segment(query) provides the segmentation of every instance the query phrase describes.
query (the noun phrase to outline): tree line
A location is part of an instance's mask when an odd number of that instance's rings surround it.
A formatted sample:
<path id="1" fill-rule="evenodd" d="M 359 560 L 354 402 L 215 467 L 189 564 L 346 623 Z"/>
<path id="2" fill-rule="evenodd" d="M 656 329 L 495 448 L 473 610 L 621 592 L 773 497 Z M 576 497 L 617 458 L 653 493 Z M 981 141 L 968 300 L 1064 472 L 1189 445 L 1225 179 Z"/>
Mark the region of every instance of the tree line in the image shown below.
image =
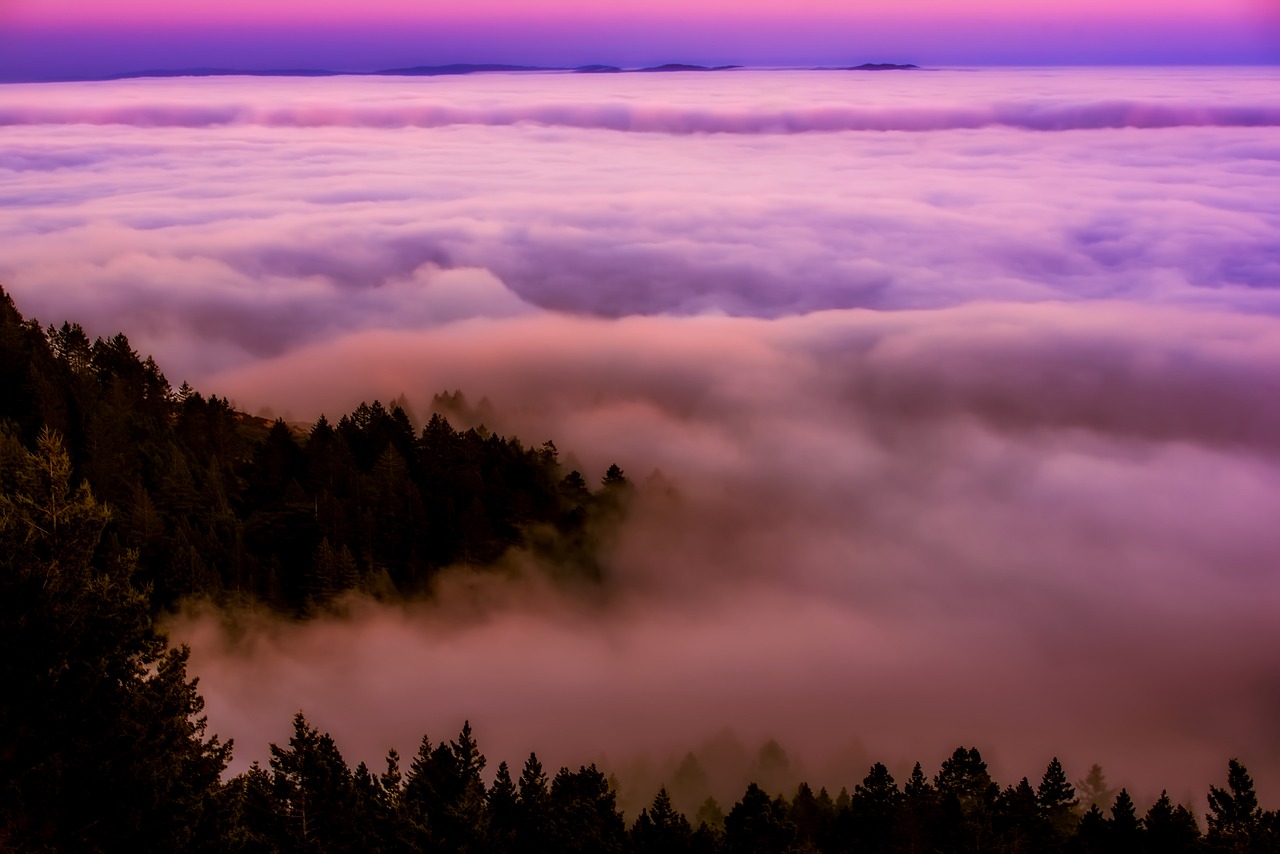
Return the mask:
<path id="1" fill-rule="evenodd" d="M 217 395 L 207 397 L 185 384 L 174 390 L 152 358 L 141 358 L 123 333 L 91 341 L 77 323 L 46 327 L 22 317 L 7 293 L 0 292 L 0 452 L 11 460 L 33 447 L 44 428 L 58 432 L 70 460 L 72 480 L 88 482 L 97 498 L 112 508 L 104 538 L 136 553 L 137 576 L 157 609 L 171 607 L 183 597 L 207 597 L 222 601 L 250 599 L 299 616 L 324 606 L 349 589 L 387 597 L 422 592 L 443 567 L 458 564 L 487 567 L 513 546 L 528 548 L 567 575 L 591 581 L 602 576 L 598 546 L 624 509 L 630 485 L 618 466 L 611 466 L 594 488 L 582 474 L 563 465 L 552 441 L 533 448 L 478 426 L 459 430 L 439 411 L 418 432 L 403 405 L 363 404 L 333 423 L 323 416 L 307 430 L 245 414 Z M 460 393 L 435 396 L 436 409 L 457 412 L 467 407 Z"/>
<path id="2" fill-rule="evenodd" d="M 875 763 L 861 782 L 835 796 L 802 783 L 791 793 L 770 793 L 752 782 L 726 812 L 709 796 L 692 820 L 675 807 L 665 786 L 629 822 L 617 807 L 617 782 L 593 765 L 550 775 L 532 752 L 516 776 L 503 761 L 489 786 L 481 776 L 486 762 L 468 723 L 454 740 L 433 745 L 426 736 L 406 769 L 394 749 L 387 754 L 385 769 L 377 773 L 361 763 L 351 771 L 330 735 L 318 732 L 299 711 L 288 746 L 271 745 L 268 769 L 255 765 L 225 784 L 223 808 L 235 851 L 493 852 L 497 854 L 605 853 L 616 854 L 749 854 L 891 852 L 1070 852 L 1079 854 L 1280 851 L 1280 815 L 1260 809 L 1249 772 L 1234 758 L 1228 764 L 1226 787 L 1210 786 L 1206 833 L 1190 810 L 1163 793 L 1141 816 L 1124 788 L 1100 808 L 1105 782 L 1097 765 L 1079 785 L 1092 801 L 1087 808 L 1055 757 L 1036 786 L 1026 778 L 1003 788 L 992 778 L 977 748 L 957 748 L 930 779 L 918 763 L 901 787 L 883 764 Z"/>

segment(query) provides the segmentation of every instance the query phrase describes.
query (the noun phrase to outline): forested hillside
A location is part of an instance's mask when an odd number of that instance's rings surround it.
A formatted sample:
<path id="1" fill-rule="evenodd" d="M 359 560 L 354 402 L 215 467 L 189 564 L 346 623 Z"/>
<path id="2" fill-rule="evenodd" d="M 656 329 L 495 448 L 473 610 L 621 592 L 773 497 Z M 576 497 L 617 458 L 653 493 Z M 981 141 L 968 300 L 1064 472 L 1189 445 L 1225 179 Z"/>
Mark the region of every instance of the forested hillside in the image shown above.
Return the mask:
<path id="1" fill-rule="evenodd" d="M 8 295 L 0 291 L 0 449 L 6 467 L 47 428 L 61 437 L 71 461 L 73 482 L 85 481 L 111 512 L 105 540 L 137 552 L 138 579 L 149 586 L 154 606 L 167 608 L 183 596 L 208 596 L 219 600 L 252 598 L 291 613 L 305 613 L 346 590 L 359 589 L 381 596 L 421 592 L 440 569 L 450 564 L 489 565 L 511 546 L 526 545 L 567 574 L 595 580 L 600 572 L 594 535 L 621 513 L 629 484 L 619 468 L 612 466 L 594 492 L 580 472 L 564 470 L 553 442 L 532 449 L 479 427 L 459 431 L 438 412 L 417 432 L 403 408 L 366 403 L 333 423 L 323 416 L 307 431 L 249 416 L 218 396 L 206 396 L 184 384 L 174 390 L 152 358 L 140 358 L 124 334 L 91 342 L 81 327 L 69 322 L 47 328 L 23 319 Z M 441 399 L 457 408 L 457 395 Z"/>

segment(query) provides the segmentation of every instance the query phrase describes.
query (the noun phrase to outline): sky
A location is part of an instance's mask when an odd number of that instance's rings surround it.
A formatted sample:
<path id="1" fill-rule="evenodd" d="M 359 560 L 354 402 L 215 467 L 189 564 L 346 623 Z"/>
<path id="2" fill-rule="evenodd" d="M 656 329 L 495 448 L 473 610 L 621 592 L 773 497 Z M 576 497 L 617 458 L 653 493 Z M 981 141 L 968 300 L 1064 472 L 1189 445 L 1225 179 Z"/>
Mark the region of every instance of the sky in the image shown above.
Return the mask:
<path id="1" fill-rule="evenodd" d="M 300 707 L 356 762 L 453 735 L 470 718 L 493 767 L 537 750 L 549 765 L 645 756 L 655 787 L 670 757 L 720 744 L 727 726 L 748 752 L 776 737 L 816 785 L 853 785 L 873 760 L 931 771 L 959 744 L 979 746 L 1002 781 L 1037 777 L 1055 754 L 1076 780 L 1096 761 L 1139 798 L 1195 798 L 1239 756 L 1257 779 L 1264 804 L 1280 802 L 1280 623 L 1280 529 L 1280 119 L 1280 72 L 1273 68 L 1134 68 L 848 75 L 809 71 L 666 75 L 495 75 L 458 78 L 182 79 L 8 85 L 0 96 L 0 280 L 26 316 L 81 322 L 92 336 L 124 332 L 168 374 L 250 410 L 305 422 L 404 394 L 420 417 L 434 392 L 457 388 L 494 406 L 489 427 L 537 445 L 549 438 L 592 479 L 615 461 L 641 486 L 641 501 L 607 554 L 607 596 L 588 603 L 547 583 L 529 555 L 512 553 L 502 578 L 451 572 L 432 602 L 397 607 L 358 603 L 348 616 L 292 625 L 195 610 L 172 619 L 174 639 L 189 641 L 213 731 L 236 739 L 238 768 L 266 753 Z"/>
<path id="2" fill-rule="evenodd" d="M 1280 60 L 1280 9 L 1270 0 L 1182 0 L 1118 3 L 1095 0 L 897 0 L 893 3 L 835 0 L 779 3 L 774 0 L 618 0 L 614 2 L 483 0 L 461 4 L 430 0 L 371 0 L 359 4 L 336 0 L 192 0 L 178 4 L 167 0 L 3 0 L 0 4 L 0 81 L 84 78 L 157 68 L 322 68 L 352 72 L 466 61 L 569 66 L 591 63 L 639 66 L 672 62 L 782 66 L 906 62 L 936 66 L 1127 64 L 1272 64 Z"/>

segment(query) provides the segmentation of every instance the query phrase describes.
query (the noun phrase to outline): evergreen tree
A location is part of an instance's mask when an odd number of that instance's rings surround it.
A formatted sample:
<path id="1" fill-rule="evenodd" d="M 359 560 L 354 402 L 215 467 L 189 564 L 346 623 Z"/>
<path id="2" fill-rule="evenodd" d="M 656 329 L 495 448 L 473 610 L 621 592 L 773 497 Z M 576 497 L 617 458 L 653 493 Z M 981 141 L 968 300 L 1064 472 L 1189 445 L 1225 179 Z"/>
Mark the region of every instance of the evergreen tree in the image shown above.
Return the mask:
<path id="1" fill-rule="evenodd" d="M 301 711 L 294 716 L 294 730 L 287 747 L 270 744 L 275 799 L 285 827 L 285 836 L 291 849 L 305 851 L 357 851 L 357 836 L 350 821 L 355 791 L 351 773 L 331 737 L 310 726 Z"/>
<path id="2" fill-rule="evenodd" d="M 403 801 L 417 846 L 455 852 L 475 851 L 482 847 L 487 831 L 487 814 L 486 793 L 480 777 L 485 761 L 479 751 L 467 721 L 457 740 L 432 747 L 429 739 L 424 736 L 417 755 L 411 765 L 405 782 Z"/>
<path id="3" fill-rule="evenodd" d="M 1102 854 L 1107 851 L 1109 837 L 1106 817 L 1096 803 L 1092 803 L 1082 817 L 1079 823 L 1075 840 L 1076 850 L 1083 854 Z"/>
<path id="4" fill-rule="evenodd" d="M 789 807 L 788 814 L 797 831 L 797 837 L 801 845 L 816 850 L 823 848 L 832 832 L 832 825 L 834 818 L 834 806 L 823 788 L 821 797 L 815 794 L 807 782 L 801 782 L 798 787 Z"/>
<path id="5" fill-rule="evenodd" d="M 1117 852 L 1132 852 L 1141 850 L 1145 836 L 1142 821 L 1137 815 L 1134 804 L 1126 788 L 1121 788 L 1112 807 L 1108 830 L 1108 849 Z"/>
<path id="6" fill-rule="evenodd" d="M 680 810 L 688 814 L 694 813 L 710 794 L 710 784 L 708 776 L 696 756 L 690 751 L 684 757 L 670 777 L 670 794 L 674 805 Z"/>
<path id="7" fill-rule="evenodd" d="M 1008 787 L 1001 794 L 997 801 L 995 809 L 995 832 L 1000 850 L 1012 854 L 1016 852 L 1044 852 L 1056 848 L 1056 842 L 1049 821 L 1042 808 L 1036 791 L 1024 776 L 1016 787 Z"/>
<path id="8" fill-rule="evenodd" d="M 1079 805 L 1074 788 L 1068 781 L 1058 757 L 1054 757 L 1046 768 L 1036 795 L 1040 810 L 1051 827 L 1056 843 L 1061 844 L 1073 835 L 1079 820 L 1077 811 Z"/>
<path id="9" fill-rule="evenodd" d="M 518 803 L 518 792 L 510 774 L 506 761 L 500 763 L 494 781 L 487 794 L 487 807 L 489 819 L 486 849 L 495 854 L 508 854 L 517 850 L 517 833 L 519 824 Z"/>
<path id="10" fill-rule="evenodd" d="M 886 850 L 896 835 L 896 827 L 900 814 L 903 796 L 887 767 L 880 763 L 875 763 L 861 783 L 856 785 L 850 799 L 850 806 L 837 824 L 837 833 L 841 840 L 842 850 L 866 850 L 875 851 Z"/>
<path id="11" fill-rule="evenodd" d="M 1173 806 L 1166 791 L 1162 791 L 1160 798 L 1149 809 L 1144 820 L 1147 839 L 1146 850 L 1152 854 L 1184 854 L 1198 849 L 1201 835 L 1199 828 L 1190 812 L 1183 805 Z"/>
<path id="12" fill-rule="evenodd" d="M 517 850 L 539 854 L 552 851 L 549 833 L 550 813 L 550 794 L 547 776 L 535 753 L 530 754 L 523 767 L 518 784 L 517 805 Z"/>
<path id="13" fill-rule="evenodd" d="M 951 757 L 943 762 L 934 784 L 939 795 L 944 832 L 954 849 L 964 851 L 983 851 L 991 844 L 993 810 L 999 791 L 977 749 L 956 748 Z"/>
<path id="14" fill-rule="evenodd" d="M 1097 806 L 1100 812 L 1111 804 L 1116 793 L 1115 789 L 1109 786 L 1106 781 L 1105 775 L 1100 765 L 1092 764 L 1085 778 L 1076 782 L 1076 787 L 1079 797 L 1079 808 L 1086 811 L 1092 806 Z"/>
<path id="15" fill-rule="evenodd" d="M 650 807 L 642 810 L 630 832 L 631 850 L 637 854 L 686 854 L 692 850 L 693 831 L 686 817 L 675 809 L 665 787 L 659 791 Z"/>
<path id="16" fill-rule="evenodd" d="M 579 853 L 606 854 L 623 851 L 626 843 L 626 827 L 621 813 L 617 810 L 616 797 L 605 776 L 593 764 L 572 772 L 562 767 L 551 784 L 549 805 L 550 827 L 552 850 L 569 854 Z"/>
<path id="17" fill-rule="evenodd" d="M 234 777 L 226 784 L 225 791 L 230 807 L 222 842 L 226 851 L 238 854 L 275 854 L 286 841 L 286 831 L 277 802 L 272 775 L 255 761 L 248 770 Z"/>
<path id="18" fill-rule="evenodd" d="M 695 821 L 700 827 L 705 826 L 717 832 L 723 832 L 725 815 L 720 805 L 713 796 L 708 796 L 698 808 L 695 815 Z"/>
<path id="19" fill-rule="evenodd" d="M 1211 786 L 1208 794 L 1209 812 L 1207 819 L 1207 842 L 1216 850 L 1236 852 L 1249 852 L 1255 846 L 1260 836 L 1262 815 L 1254 789 L 1254 783 L 1244 766 L 1234 757 L 1228 764 L 1228 785 L 1226 790 Z"/>
<path id="20" fill-rule="evenodd" d="M 196 835 L 205 831 L 204 814 L 218 788 L 218 779 L 230 755 L 230 746 L 205 737 L 203 702 L 186 673 L 187 649 L 169 649 L 166 637 L 153 626 L 146 596 L 131 584 L 135 568 L 132 555 L 111 549 L 101 538 L 110 516 L 85 483 L 71 486 L 71 462 L 58 436 L 47 430 L 40 435 L 35 453 L 20 451 L 0 455 L 16 468 L 0 473 L 0 583 L 0 679 L 5 688 L 0 709 L 0 848 L 99 851 L 192 848 Z"/>
<path id="21" fill-rule="evenodd" d="M 920 763 L 916 762 L 904 788 L 899 818 L 897 824 L 900 850 L 913 853 L 931 851 L 936 848 L 941 813 L 938 793 L 925 776 Z"/>
<path id="22" fill-rule="evenodd" d="M 742 798 L 725 816 L 724 849 L 731 854 L 769 854 L 788 851 L 796 839 L 796 829 L 786 814 L 785 808 L 780 801 L 771 801 L 766 792 L 753 782 L 749 784 Z"/>

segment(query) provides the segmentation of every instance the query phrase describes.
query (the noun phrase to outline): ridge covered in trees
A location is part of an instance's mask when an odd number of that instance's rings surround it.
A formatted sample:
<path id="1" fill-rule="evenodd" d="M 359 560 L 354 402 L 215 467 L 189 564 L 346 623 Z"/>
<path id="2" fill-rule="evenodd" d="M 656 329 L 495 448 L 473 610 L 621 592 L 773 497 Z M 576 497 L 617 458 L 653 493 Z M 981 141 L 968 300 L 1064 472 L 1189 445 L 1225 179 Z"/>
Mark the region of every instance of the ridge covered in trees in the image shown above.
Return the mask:
<path id="1" fill-rule="evenodd" d="M 401 405 L 363 404 L 333 424 L 323 416 L 306 432 L 237 411 L 226 398 L 205 397 L 185 384 L 174 390 L 152 358 L 140 358 L 123 333 L 91 342 L 79 324 L 42 327 L 22 317 L 6 292 L 0 290 L 0 463 L 8 466 L 48 428 L 60 434 L 70 460 L 72 482 L 88 482 L 97 498 L 110 508 L 105 541 L 136 552 L 138 581 L 148 586 L 155 608 L 172 607 L 180 598 L 251 599 L 300 615 L 353 588 L 382 596 L 422 592 L 442 568 L 454 564 L 488 566 L 515 545 L 531 548 L 564 573 L 588 580 L 599 580 L 598 535 L 620 516 L 630 485 L 619 467 L 611 466 L 594 492 L 580 472 L 566 470 L 552 441 L 533 449 L 479 427 L 460 430 L 437 411 L 419 432 Z M 441 409 L 458 409 L 466 404 L 458 393 L 436 397 Z"/>

